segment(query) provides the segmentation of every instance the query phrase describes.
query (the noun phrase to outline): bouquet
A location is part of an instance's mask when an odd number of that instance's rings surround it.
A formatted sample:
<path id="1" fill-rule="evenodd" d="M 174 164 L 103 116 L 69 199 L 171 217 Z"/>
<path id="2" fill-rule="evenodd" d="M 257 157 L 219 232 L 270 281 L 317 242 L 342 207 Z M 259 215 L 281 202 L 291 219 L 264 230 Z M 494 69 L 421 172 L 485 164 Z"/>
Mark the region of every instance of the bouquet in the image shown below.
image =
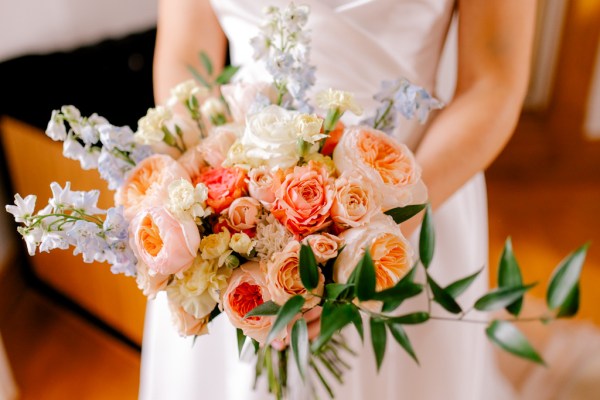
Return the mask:
<path id="1" fill-rule="evenodd" d="M 418 359 L 403 326 L 452 317 L 432 315 L 431 304 L 435 301 L 458 320 L 486 324 L 487 337 L 507 351 L 535 362 L 544 362 L 510 320 L 518 320 L 524 294 L 534 285 L 524 284 L 508 240 L 500 263 L 499 287 L 480 297 L 471 308 L 464 309 L 456 299 L 478 277 L 478 272 L 442 288 L 428 271 L 434 250 L 434 229 L 420 168 L 408 147 L 389 136 L 399 117 L 426 119 L 430 111 L 443 106 L 426 91 L 404 79 L 385 81 L 375 98 L 382 106 L 358 124 L 343 124 L 343 115 L 363 113 L 351 94 L 334 88 L 316 94 L 314 104 L 307 100 L 307 92 L 315 81 L 315 68 L 310 65 L 310 39 L 304 28 L 309 15 L 308 7 L 291 5 L 285 9 L 269 8 L 259 35 L 252 41 L 257 59 L 265 62 L 273 82 L 229 82 L 238 69 L 229 65 L 216 78 L 208 56 L 199 54 L 205 71 L 191 70 L 196 78 L 176 86 L 168 103 L 150 110 L 139 122 L 137 130 L 114 126 L 98 115 L 83 118 L 73 105 L 53 112 L 46 133 L 54 140 L 64 142 L 64 156 L 79 160 L 83 169 L 96 168 L 115 193 L 115 207 L 105 210 L 97 208 L 98 191 L 81 192 L 52 182 L 52 197 L 44 208 L 35 213 L 36 197 L 15 195 L 15 204 L 5 207 L 15 218 L 30 253 L 71 247 L 87 261 L 109 262 L 112 271 L 134 277 L 143 293 L 150 298 L 164 290 L 167 295 L 175 327 L 183 337 L 208 334 L 210 321 L 222 313 L 238 331 L 238 346 L 254 349 L 257 377 L 266 374 L 270 391 L 279 399 L 285 396 L 288 356 L 293 358 L 302 378 L 319 381 L 333 398 L 328 379 L 341 380 L 347 365 L 343 358 L 352 353 L 340 331 L 352 324 L 362 339 L 367 322 L 378 369 L 385 355 L 387 331 L 414 360 Z M 548 289 L 549 314 L 534 319 L 549 319 L 574 315 L 578 305 L 578 280 L 587 247 L 582 247 L 566 258 L 555 272 Z M 398 224 L 423 212 L 418 250 L 412 248 Z M 513 317 L 488 321 L 468 320 L 469 310 L 491 311 L 505 308 Z M 428 296 L 427 310 L 402 313 L 402 302 L 419 295 Z M 306 317 L 320 315 L 319 334 L 309 335 Z M 420 283 L 415 272 L 422 267 L 425 279 Z"/>

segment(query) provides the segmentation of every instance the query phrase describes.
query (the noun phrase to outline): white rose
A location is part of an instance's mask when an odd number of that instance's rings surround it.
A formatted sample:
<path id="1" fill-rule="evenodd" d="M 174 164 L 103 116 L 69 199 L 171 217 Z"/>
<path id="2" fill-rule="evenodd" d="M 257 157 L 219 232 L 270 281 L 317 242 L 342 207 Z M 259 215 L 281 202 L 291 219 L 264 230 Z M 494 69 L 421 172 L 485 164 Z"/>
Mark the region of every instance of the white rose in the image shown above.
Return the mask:
<path id="1" fill-rule="evenodd" d="M 298 137 L 294 120 L 296 113 L 275 105 L 270 105 L 261 111 L 248 118 L 248 122 L 240 142 L 244 148 L 246 157 L 252 159 L 256 160 L 261 164 L 265 164 L 271 167 L 288 168 L 296 165 L 299 160 L 298 143 Z"/>

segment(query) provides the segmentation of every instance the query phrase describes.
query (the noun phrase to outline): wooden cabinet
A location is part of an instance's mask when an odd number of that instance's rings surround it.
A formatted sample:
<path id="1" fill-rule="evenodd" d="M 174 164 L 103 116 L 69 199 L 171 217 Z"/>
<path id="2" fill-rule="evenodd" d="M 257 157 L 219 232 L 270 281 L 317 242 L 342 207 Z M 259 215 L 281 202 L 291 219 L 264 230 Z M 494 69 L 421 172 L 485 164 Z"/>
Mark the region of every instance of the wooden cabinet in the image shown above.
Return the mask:
<path id="1" fill-rule="evenodd" d="M 136 287 L 135 279 L 121 275 L 113 275 L 110 271 L 109 265 L 97 263 L 87 264 L 82 261 L 81 256 L 72 256 L 72 250 L 62 251 L 56 250 L 50 253 L 37 254 L 30 259 L 35 273 L 38 277 L 135 342 L 141 344 L 146 299 Z M 22 195 L 33 194 L 38 196 L 37 209 L 44 207 L 51 196 L 49 185 L 54 180 L 63 186 L 65 182 L 70 181 L 73 190 L 84 190 L 99 189 L 101 193 L 99 205 L 103 209 L 111 206 L 113 193 L 99 176 L 96 170 L 83 171 L 77 161 L 67 159 L 62 156 L 62 143 L 54 142 L 38 129 L 10 118 L 3 118 L 0 122 L 0 129 L 6 160 L 14 190 Z"/>

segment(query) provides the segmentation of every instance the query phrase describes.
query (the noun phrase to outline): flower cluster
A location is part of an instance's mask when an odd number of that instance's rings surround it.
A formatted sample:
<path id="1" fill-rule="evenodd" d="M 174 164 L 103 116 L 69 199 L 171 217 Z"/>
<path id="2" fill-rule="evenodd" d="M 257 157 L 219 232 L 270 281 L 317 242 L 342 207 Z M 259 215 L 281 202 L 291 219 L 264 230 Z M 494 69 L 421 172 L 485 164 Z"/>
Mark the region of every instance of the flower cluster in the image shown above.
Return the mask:
<path id="1" fill-rule="evenodd" d="M 48 252 L 54 249 L 67 249 L 73 245 L 75 255 L 82 254 L 84 261 L 88 263 L 95 261 L 111 263 L 111 272 L 132 276 L 136 274 L 136 259 L 129 245 L 128 222 L 124 216 L 122 207 L 114 207 L 107 210 L 97 208 L 99 192 L 94 190 L 88 192 L 71 190 L 69 181 L 63 188 L 54 181 L 51 186 L 53 195 L 47 206 L 35 213 L 36 196 L 28 195 L 23 199 L 19 194 L 15 195 L 15 205 L 6 205 L 6 210 L 13 215 L 16 221 L 24 225 L 17 228 L 25 241 L 30 255 L 34 255 L 37 248 L 41 252 Z M 104 220 L 98 215 L 105 215 Z"/>

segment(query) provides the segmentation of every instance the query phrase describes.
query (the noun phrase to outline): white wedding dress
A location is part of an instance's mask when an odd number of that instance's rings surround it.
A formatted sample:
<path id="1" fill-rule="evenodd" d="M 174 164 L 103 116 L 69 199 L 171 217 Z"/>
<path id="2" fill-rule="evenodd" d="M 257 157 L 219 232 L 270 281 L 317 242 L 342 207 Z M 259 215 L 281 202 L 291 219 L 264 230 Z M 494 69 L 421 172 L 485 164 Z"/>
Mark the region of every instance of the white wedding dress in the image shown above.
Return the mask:
<path id="1" fill-rule="evenodd" d="M 308 26 L 312 39 L 311 62 L 317 66 L 317 89 L 330 87 L 353 92 L 360 103 L 368 109 L 374 107 L 371 96 L 378 91 L 381 80 L 405 77 L 430 91 L 435 89 L 438 66 L 454 10 L 454 0 L 303 0 L 311 9 Z M 378 375 L 368 336 L 363 347 L 353 331 L 348 336 L 354 349 L 360 350 L 359 356 L 351 359 L 352 370 L 345 375 L 345 385 L 338 385 L 330 379 L 337 398 L 350 400 L 369 399 L 447 399 L 451 400 L 506 399 L 514 398 L 495 370 L 490 345 L 485 338 L 484 325 L 463 323 L 430 321 L 427 325 L 406 329 L 421 363 L 418 367 L 390 337 L 383 365 Z M 222 315 L 210 325 L 210 333 L 195 340 L 180 338 L 171 324 L 165 296 L 149 302 L 142 352 L 140 400 L 157 400 L 225 399 L 232 400 L 269 398 L 263 388 L 252 391 L 253 365 L 238 360 L 235 330 Z M 442 286 L 472 273 L 487 264 L 487 211 L 484 179 L 480 173 L 435 212 L 436 246 L 431 273 Z M 267 5 L 285 6 L 288 1 L 213 0 L 213 6 L 230 41 L 232 63 L 239 65 L 252 64 L 252 49 L 248 41 L 255 35 L 263 17 L 262 10 Z M 416 147 L 424 128 L 413 122 L 406 122 L 398 131 L 398 138 Z M 468 306 L 487 289 L 487 274 L 483 273 L 471 289 L 459 301 Z M 245 69 L 241 74 L 243 79 L 253 79 L 264 74 L 259 66 Z M 434 306 L 434 313 L 442 316 L 444 311 Z"/>

